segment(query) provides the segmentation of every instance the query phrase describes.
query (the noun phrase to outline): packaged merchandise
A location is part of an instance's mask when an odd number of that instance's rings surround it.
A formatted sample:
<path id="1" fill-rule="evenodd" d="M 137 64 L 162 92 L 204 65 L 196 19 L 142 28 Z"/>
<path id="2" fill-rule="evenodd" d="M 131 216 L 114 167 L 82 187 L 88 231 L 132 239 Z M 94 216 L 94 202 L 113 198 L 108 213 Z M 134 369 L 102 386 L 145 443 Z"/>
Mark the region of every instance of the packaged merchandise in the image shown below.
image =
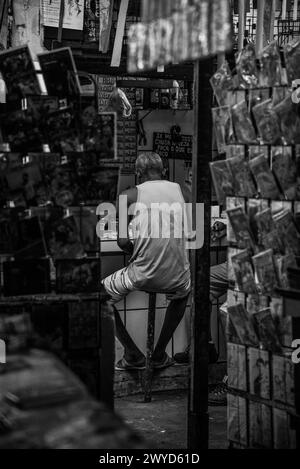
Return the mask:
<path id="1" fill-rule="evenodd" d="M 260 64 L 260 85 L 264 87 L 268 87 L 279 86 L 282 84 L 282 70 L 280 53 L 278 45 L 276 41 L 273 41 L 267 46 L 263 49 L 261 53 L 259 58 Z"/>
<path id="2" fill-rule="evenodd" d="M 242 101 L 234 105 L 231 109 L 233 126 L 237 143 L 242 143 L 249 144 L 257 142 L 255 130 L 252 123 L 247 107 L 246 102 Z"/>
<path id="3" fill-rule="evenodd" d="M 218 201 L 220 205 L 224 205 L 226 201 L 226 197 L 234 194 L 234 182 L 232 172 L 230 167 L 228 164 L 228 160 L 221 160 L 210 163 L 210 167 L 216 193 Z"/>
<path id="4" fill-rule="evenodd" d="M 271 151 L 271 164 L 272 170 L 275 175 L 281 189 L 286 199 L 290 200 L 294 200 L 296 198 L 297 178 L 297 169 L 295 160 L 293 158 L 292 151 L 292 147 L 273 147 Z"/>
<path id="5" fill-rule="evenodd" d="M 268 99 L 256 105 L 252 109 L 257 129 L 261 138 L 264 143 L 271 144 L 275 144 L 276 142 L 280 142 L 280 128 L 277 116 L 273 109 L 272 100 Z"/>
<path id="6" fill-rule="evenodd" d="M 276 199 L 280 197 L 279 192 L 274 176 L 264 155 L 259 156 L 254 158 L 255 159 L 250 160 L 249 165 L 259 190 L 261 197 L 265 198 Z"/>
<path id="7" fill-rule="evenodd" d="M 258 244 L 263 247 L 267 250 L 269 249 L 273 249 L 274 253 L 278 253 L 280 250 L 280 246 L 278 242 L 278 234 L 274 222 L 272 215 L 272 212 L 270 208 L 267 208 L 256 213 L 255 218 L 257 224 L 259 236 L 258 237 Z"/>
<path id="8" fill-rule="evenodd" d="M 235 194 L 240 197 L 253 197 L 256 193 L 256 189 L 249 166 L 248 162 L 244 156 L 236 156 L 227 160 L 234 178 Z"/>
<path id="9" fill-rule="evenodd" d="M 257 222 L 256 215 L 260 212 L 268 208 L 268 201 L 265 199 L 252 199 L 252 198 L 248 200 L 247 205 L 247 213 L 249 218 L 250 228 L 254 238 L 255 242 L 255 243 L 258 247 L 261 246 L 259 236 L 259 228 Z"/>
<path id="10" fill-rule="evenodd" d="M 233 80 L 231 72 L 227 61 L 225 61 L 210 80 L 211 85 L 213 89 L 217 102 L 220 107 L 228 105 L 228 91 L 233 88 Z"/>
<path id="11" fill-rule="evenodd" d="M 240 87 L 244 88 L 248 88 L 257 87 L 258 83 L 258 71 L 256 61 L 256 55 L 255 48 L 254 44 L 249 43 L 244 49 L 237 54 L 236 59 L 236 66 L 239 82 Z"/>
<path id="12" fill-rule="evenodd" d="M 223 107 L 213 108 L 212 111 L 213 122 L 215 134 L 216 141 L 219 154 L 225 153 L 226 147 L 233 139 L 233 133 L 232 120 L 229 106 L 225 106 Z"/>
<path id="13" fill-rule="evenodd" d="M 253 251 L 255 246 L 254 244 L 253 235 L 250 230 L 249 220 L 242 206 L 237 207 L 232 209 L 227 210 L 227 214 L 229 218 L 230 222 L 236 238 L 238 247 L 242 249 L 247 248 Z"/>
<path id="14" fill-rule="evenodd" d="M 288 95 L 286 98 L 274 107 L 274 111 L 277 115 L 280 126 L 282 139 L 284 144 L 300 143 L 300 119 L 298 113 L 298 108 L 297 104 L 293 103 L 291 95 Z"/>
<path id="15" fill-rule="evenodd" d="M 286 289 L 290 288 L 290 282 L 288 273 L 288 269 L 292 267 L 297 267 L 297 263 L 294 254 L 289 254 L 285 255 L 281 255 L 275 256 L 274 261 L 275 259 L 275 265 L 277 273 L 278 283 L 280 287 Z"/>
<path id="16" fill-rule="evenodd" d="M 267 145 L 252 145 L 248 147 L 249 156 L 249 160 L 251 160 L 258 156 L 263 155 L 268 161 L 269 150 Z"/>
<path id="17" fill-rule="evenodd" d="M 253 294 L 257 293 L 257 290 L 254 277 L 254 272 L 249 253 L 247 250 L 244 250 L 239 253 L 235 255 L 231 258 L 233 268 L 235 275 L 236 281 L 238 286 L 241 291 L 246 293 Z"/>
<path id="18" fill-rule="evenodd" d="M 248 314 L 243 304 L 239 303 L 235 305 L 228 307 L 228 313 L 231 321 L 242 344 L 250 346 L 258 346 L 258 338 L 255 331 L 252 319 Z"/>
<path id="19" fill-rule="evenodd" d="M 245 200 L 244 198 L 232 197 L 227 197 L 226 200 L 226 211 L 241 206 L 245 211 L 246 207 Z M 227 216 L 228 221 L 227 222 L 227 238 L 228 242 L 235 243 L 237 242 L 235 234 L 232 226 L 228 217 Z"/>
<path id="20" fill-rule="evenodd" d="M 291 211 L 287 209 L 284 209 L 279 212 L 273 215 L 275 225 L 277 232 L 278 240 L 280 244 L 281 252 L 283 254 L 287 254 L 291 253 L 297 255 L 298 255 L 300 251 L 300 247 L 299 236 L 293 216 Z"/>
<path id="21" fill-rule="evenodd" d="M 258 329 L 258 334 L 260 342 L 266 350 L 276 353 L 276 352 L 281 353 L 282 349 L 275 325 L 272 316 L 270 308 L 266 308 L 261 310 L 257 313 L 254 314 L 254 319 L 257 325 Z"/>
<path id="22" fill-rule="evenodd" d="M 252 261 L 254 266 L 257 281 L 257 285 L 261 294 L 265 295 L 271 295 L 277 283 L 277 279 L 274 262 L 272 249 L 268 249 L 252 257 Z"/>
<path id="23" fill-rule="evenodd" d="M 291 43 L 284 46 L 284 54 L 287 73 L 288 81 L 290 85 L 292 84 L 293 80 L 295 80 L 299 79 L 300 75 L 300 40 L 295 40 L 295 41 Z"/>

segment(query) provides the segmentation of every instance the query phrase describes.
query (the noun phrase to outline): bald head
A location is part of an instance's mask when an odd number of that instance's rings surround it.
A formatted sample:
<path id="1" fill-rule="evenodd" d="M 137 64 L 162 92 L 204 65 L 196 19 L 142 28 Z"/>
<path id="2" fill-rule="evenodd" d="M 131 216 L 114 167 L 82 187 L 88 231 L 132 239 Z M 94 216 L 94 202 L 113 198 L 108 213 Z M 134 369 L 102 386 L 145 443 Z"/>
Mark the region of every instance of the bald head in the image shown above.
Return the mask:
<path id="1" fill-rule="evenodd" d="M 146 153 L 141 153 L 138 157 L 136 161 L 136 171 L 139 178 L 145 180 L 145 181 L 150 180 L 161 179 L 163 175 L 164 170 L 163 163 L 160 156 L 154 152 L 148 152 Z"/>

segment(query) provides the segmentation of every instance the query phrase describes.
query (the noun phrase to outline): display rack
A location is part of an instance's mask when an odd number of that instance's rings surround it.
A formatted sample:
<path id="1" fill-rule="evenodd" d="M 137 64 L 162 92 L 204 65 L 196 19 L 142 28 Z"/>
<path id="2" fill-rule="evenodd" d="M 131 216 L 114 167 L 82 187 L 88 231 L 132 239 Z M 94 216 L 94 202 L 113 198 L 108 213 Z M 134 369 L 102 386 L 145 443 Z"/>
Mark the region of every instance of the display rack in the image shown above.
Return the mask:
<path id="1" fill-rule="evenodd" d="M 228 382 L 229 389 L 228 400 L 228 438 L 231 448 L 299 448 L 300 438 L 300 408 L 299 375 L 291 357 L 291 347 L 293 340 L 299 337 L 299 319 L 288 317 L 284 307 L 282 292 L 274 289 L 273 294 L 259 294 L 255 300 L 259 303 L 254 309 L 254 314 L 262 310 L 271 307 L 274 322 L 261 327 L 270 327 L 268 334 L 272 334 L 272 327 L 279 338 L 280 344 L 279 349 L 274 348 L 275 339 L 270 341 L 270 347 L 263 339 L 263 331 L 258 327 L 259 342 L 257 346 L 250 345 L 249 341 L 245 343 L 234 328 L 230 315 L 232 306 L 242 304 L 250 317 L 253 312 L 249 306 L 252 296 L 237 287 L 228 291 L 228 305 L 227 326 L 227 344 Z M 256 203 L 261 201 L 261 207 L 271 207 L 273 203 L 282 204 L 289 204 L 295 209 L 294 203 L 295 199 L 288 200 L 255 199 Z M 227 200 L 227 206 L 232 208 L 232 203 L 245 207 L 246 213 L 249 217 L 249 199 L 239 195 L 237 199 L 231 198 Z M 238 245 L 230 241 L 231 248 L 235 253 Z M 270 156 L 272 145 L 265 145 Z M 228 275 L 230 279 L 234 277 L 230 267 Z M 297 151 L 296 146 L 292 144 L 293 152 Z M 230 266 L 231 258 L 229 254 L 228 262 Z M 249 147 L 245 146 L 246 154 Z"/>

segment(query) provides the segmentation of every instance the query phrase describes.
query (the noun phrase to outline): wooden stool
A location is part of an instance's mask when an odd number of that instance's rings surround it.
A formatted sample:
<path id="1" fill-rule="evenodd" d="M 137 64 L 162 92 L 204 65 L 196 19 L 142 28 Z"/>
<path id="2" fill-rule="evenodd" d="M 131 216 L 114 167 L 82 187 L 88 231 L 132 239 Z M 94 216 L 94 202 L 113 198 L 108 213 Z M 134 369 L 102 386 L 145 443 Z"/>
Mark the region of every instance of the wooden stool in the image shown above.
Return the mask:
<path id="1" fill-rule="evenodd" d="M 154 347 L 155 325 L 156 301 L 156 293 L 151 293 L 147 292 L 149 295 L 148 318 L 147 331 L 147 338 L 146 359 L 144 379 L 144 402 L 147 403 L 151 402 L 152 398 L 152 379 L 153 375 L 152 358 Z"/>

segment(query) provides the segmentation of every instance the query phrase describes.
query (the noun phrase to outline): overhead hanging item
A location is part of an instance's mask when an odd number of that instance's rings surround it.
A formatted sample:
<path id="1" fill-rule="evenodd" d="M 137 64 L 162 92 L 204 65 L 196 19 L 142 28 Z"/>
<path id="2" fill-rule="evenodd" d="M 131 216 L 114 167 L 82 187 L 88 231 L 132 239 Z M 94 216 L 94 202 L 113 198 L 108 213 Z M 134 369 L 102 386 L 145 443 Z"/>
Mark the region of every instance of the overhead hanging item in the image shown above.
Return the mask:
<path id="1" fill-rule="evenodd" d="M 170 2 L 150 0 L 148 7 L 144 4 L 144 16 L 145 22 L 133 24 L 129 30 L 128 37 L 129 41 L 128 68 L 129 73 L 155 69 L 159 66 L 182 62 L 188 60 L 194 60 L 228 51 L 232 46 L 232 35 L 230 2 L 226 0 L 195 0 L 191 7 L 186 0 L 181 0 L 170 6 Z M 169 5 L 159 11 L 162 15 L 166 14 L 169 16 L 158 16 L 158 7 L 164 3 Z"/>
<path id="2" fill-rule="evenodd" d="M 281 14 L 282 20 L 286 20 L 287 12 L 287 0 L 282 0 L 282 16 Z"/>
<path id="3" fill-rule="evenodd" d="M 122 52 L 125 27 L 127 12 L 128 10 L 129 0 L 121 0 L 121 4 L 120 6 L 118 18 L 117 29 L 115 39 L 114 46 L 111 63 L 111 67 L 119 67 L 120 65 Z"/>
<path id="4" fill-rule="evenodd" d="M 297 21 L 298 17 L 298 0 L 294 0 L 293 15 L 293 21 Z"/>
<path id="5" fill-rule="evenodd" d="M 99 51 L 103 53 L 107 53 L 108 52 L 110 36 L 112 23 L 113 8 L 114 4 L 114 0 L 100 0 L 99 11 Z"/>

